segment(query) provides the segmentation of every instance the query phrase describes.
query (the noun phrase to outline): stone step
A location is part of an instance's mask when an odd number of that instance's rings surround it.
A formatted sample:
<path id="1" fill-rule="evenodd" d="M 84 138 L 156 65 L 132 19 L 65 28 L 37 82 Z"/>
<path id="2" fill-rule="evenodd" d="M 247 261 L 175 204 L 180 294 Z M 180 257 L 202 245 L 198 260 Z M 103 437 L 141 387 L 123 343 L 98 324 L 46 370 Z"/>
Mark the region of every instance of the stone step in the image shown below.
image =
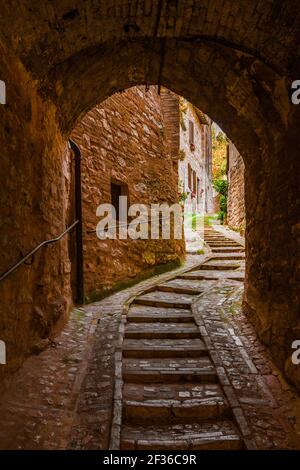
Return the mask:
<path id="1" fill-rule="evenodd" d="M 219 420 L 210 422 L 187 424 L 169 424 L 146 426 L 125 425 L 122 430 L 121 437 L 121 450 L 238 450 L 243 449 L 243 443 L 233 423 L 229 420 Z"/>
<path id="2" fill-rule="evenodd" d="M 124 381 L 132 383 L 172 383 L 185 382 L 218 383 L 218 377 L 215 369 L 208 356 L 204 357 L 193 357 L 186 356 L 177 358 L 151 358 L 147 359 L 137 358 L 124 358 L 122 371 Z"/>
<path id="3" fill-rule="evenodd" d="M 159 291 L 168 292 L 174 292 L 180 294 L 197 295 L 201 295 L 202 291 L 198 286 L 198 288 L 179 285 L 181 281 L 177 280 L 172 281 L 158 285 L 157 288 Z"/>
<path id="4" fill-rule="evenodd" d="M 132 305 L 129 310 L 127 317 L 128 322 L 137 322 L 141 323 L 148 322 L 174 322 L 178 323 L 193 322 L 193 316 L 190 309 L 181 309 L 159 308 L 148 306 L 144 306 Z"/>
<path id="5" fill-rule="evenodd" d="M 210 242 L 218 242 L 222 241 L 223 242 L 233 243 L 237 243 L 237 240 L 232 239 L 227 237 L 221 236 L 219 237 L 205 237 L 204 240 L 209 243 Z"/>
<path id="6" fill-rule="evenodd" d="M 183 324 L 188 323 L 193 321 L 193 317 L 191 313 L 185 313 L 181 315 L 171 311 L 169 314 L 163 313 L 161 314 L 153 312 L 155 313 L 131 314 L 130 313 L 127 317 L 128 324 L 132 322 L 141 324 L 146 323 L 165 323 L 169 322 L 172 323 Z"/>
<path id="7" fill-rule="evenodd" d="M 224 258 L 222 255 L 214 256 L 216 257 L 208 259 L 204 264 L 201 264 L 200 268 L 203 266 L 208 266 L 212 265 L 217 266 L 240 266 L 240 264 L 243 260 L 239 258 L 237 261 L 233 262 L 232 261 L 232 260 Z M 233 254 L 227 255 L 229 254 L 223 255 L 226 256 L 236 256 L 245 255 L 242 253 L 243 254 L 238 253 L 240 254 Z"/>
<path id="8" fill-rule="evenodd" d="M 241 248 L 241 245 L 240 245 L 236 243 L 223 243 L 219 242 L 217 243 L 213 242 L 215 243 L 209 243 L 209 247 L 212 248 Z"/>
<path id="9" fill-rule="evenodd" d="M 233 254 L 227 253 L 219 253 L 218 256 L 215 257 L 210 260 L 212 262 L 217 262 L 221 260 L 226 260 L 230 261 L 239 260 L 245 260 L 245 254 L 243 253 L 231 253 Z"/>
<path id="10" fill-rule="evenodd" d="M 127 324 L 125 332 L 125 338 L 137 339 L 141 338 L 158 339 L 172 338 L 176 339 L 185 338 L 187 339 L 192 338 L 199 338 L 200 334 L 199 330 L 197 326 L 194 322 L 186 323 L 179 325 L 176 323 L 169 323 L 171 322 L 163 323 L 135 323 L 131 322 Z"/>
<path id="11" fill-rule="evenodd" d="M 229 239 L 221 236 L 219 237 L 214 237 L 210 236 L 212 237 L 206 237 L 204 238 L 205 242 L 210 243 L 210 242 L 221 241 L 223 242 L 230 241 Z"/>
<path id="12" fill-rule="evenodd" d="M 125 383 L 123 390 L 123 422 L 141 424 L 142 422 L 155 423 L 169 423 L 173 421 L 182 422 L 182 420 L 189 420 L 198 421 L 225 417 L 225 415 L 230 416 L 228 403 L 221 390 L 220 386 L 216 384 L 187 383 L 153 384 L 143 384 Z"/>
<path id="13" fill-rule="evenodd" d="M 217 270 L 219 271 L 203 270 L 199 270 L 195 271 L 192 271 L 181 275 L 183 279 L 196 280 L 216 280 L 221 278 L 235 280 L 243 280 L 244 276 L 243 272 L 237 271 L 230 271 L 222 270 L 224 271 Z"/>
<path id="14" fill-rule="evenodd" d="M 238 248 L 232 247 L 226 247 L 216 248 L 212 248 L 212 252 L 215 253 L 244 253 L 245 249 L 241 246 L 242 247 L 236 247 Z"/>
<path id="15" fill-rule="evenodd" d="M 227 240 L 208 240 L 210 241 L 205 240 L 205 241 L 209 246 L 216 245 L 214 244 L 219 245 L 225 245 L 229 244 L 229 246 L 231 246 L 231 242 Z"/>
<path id="16" fill-rule="evenodd" d="M 219 279 L 221 278 L 223 273 L 219 271 L 218 272 L 204 271 L 200 270 L 202 271 L 196 270 L 198 271 L 193 271 L 180 275 L 179 277 L 186 280 L 199 280 L 197 281 L 206 280 L 214 280 Z"/>
<path id="17" fill-rule="evenodd" d="M 227 238 L 221 237 L 211 237 L 207 238 L 204 238 L 204 239 L 206 242 L 207 243 L 220 242 L 224 242 L 225 243 L 229 241 L 232 241 Z"/>
<path id="18" fill-rule="evenodd" d="M 239 243 L 233 240 L 216 240 L 208 242 L 209 245 L 226 245 L 230 246 L 233 245 L 242 246 Z"/>
<path id="19" fill-rule="evenodd" d="M 228 252 L 230 253 L 223 253 L 215 255 L 205 262 L 205 266 L 212 264 L 216 264 L 222 266 L 227 265 L 240 264 L 245 258 L 245 253 L 232 253 Z M 233 263 L 231 257 L 237 262 Z"/>
<path id="20" fill-rule="evenodd" d="M 135 304 L 152 306 L 157 307 L 180 308 L 185 309 L 190 306 L 193 301 L 198 296 L 194 295 L 180 294 L 177 293 L 163 292 L 156 290 L 140 296 L 136 298 L 133 303 Z"/>
<path id="21" fill-rule="evenodd" d="M 219 271 L 226 271 L 238 269 L 241 266 L 238 264 L 227 264 L 220 262 L 215 262 L 213 263 L 206 263 L 199 267 L 199 270 Z"/>
<path id="22" fill-rule="evenodd" d="M 244 281 L 244 277 L 245 277 L 243 272 L 238 272 L 235 274 L 233 274 L 228 277 L 229 280 L 239 281 L 242 282 Z"/>
<path id="23" fill-rule="evenodd" d="M 125 338 L 123 344 L 123 357 L 147 358 L 196 357 L 207 355 L 207 350 L 202 340 L 198 338 L 194 339 L 131 339 Z"/>

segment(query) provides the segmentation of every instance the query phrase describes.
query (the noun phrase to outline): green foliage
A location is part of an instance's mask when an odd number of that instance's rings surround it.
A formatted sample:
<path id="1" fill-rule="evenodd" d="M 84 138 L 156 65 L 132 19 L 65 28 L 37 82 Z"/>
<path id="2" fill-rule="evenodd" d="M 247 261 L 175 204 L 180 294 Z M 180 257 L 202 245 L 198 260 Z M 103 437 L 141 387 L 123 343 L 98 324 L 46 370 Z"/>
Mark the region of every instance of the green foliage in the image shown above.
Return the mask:
<path id="1" fill-rule="evenodd" d="M 218 218 L 223 224 L 225 220 L 227 213 L 227 205 L 228 185 L 228 181 L 224 179 L 215 179 L 213 183 L 215 189 L 220 195 L 220 210 L 218 213 Z"/>
<path id="2" fill-rule="evenodd" d="M 221 224 L 224 224 L 225 217 L 226 215 L 223 211 L 219 211 L 218 214 L 217 218 L 218 218 L 219 221 L 220 219 Z"/>
<path id="3" fill-rule="evenodd" d="M 225 213 L 227 213 L 227 200 L 226 196 L 221 195 L 220 200 L 220 210 Z"/>
<path id="4" fill-rule="evenodd" d="M 227 198 L 228 190 L 228 181 L 225 179 L 216 179 L 213 181 L 213 185 L 216 191 L 220 194 L 226 198 Z"/>
<path id="5" fill-rule="evenodd" d="M 217 216 L 216 214 L 212 215 L 205 215 L 204 218 L 204 225 L 207 226 L 212 226 L 212 225 L 215 220 Z"/>
<path id="6" fill-rule="evenodd" d="M 214 128 L 212 130 L 212 144 L 213 166 L 213 177 L 214 179 L 213 184 L 215 189 L 220 195 L 220 210 L 218 213 L 218 218 L 223 224 L 227 214 L 227 203 L 228 183 L 226 179 L 227 161 L 227 153 L 228 139 L 224 133 L 219 131 L 217 135 Z"/>

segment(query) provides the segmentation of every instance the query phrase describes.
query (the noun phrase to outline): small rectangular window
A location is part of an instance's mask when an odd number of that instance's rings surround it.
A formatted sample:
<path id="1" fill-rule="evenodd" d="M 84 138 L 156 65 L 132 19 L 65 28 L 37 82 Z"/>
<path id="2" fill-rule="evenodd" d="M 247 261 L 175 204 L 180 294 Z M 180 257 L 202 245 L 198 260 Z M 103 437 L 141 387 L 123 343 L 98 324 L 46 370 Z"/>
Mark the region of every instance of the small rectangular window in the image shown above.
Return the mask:
<path id="1" fill-rule="evenodd" d="M 193 171 L 193 191 L 196 195 L 197 189 L 197 176 L 195 171 Z"/>
<path id="2" fill-rule="evenodd" d="M 120 196 L 128 196 L 128 186 L 125 184 L 113 181 L 111 183 L 111 203 L 114 207 L 116 211 L 116 220 L 119 221 L 120 219 L 120 211 L 119 200 Z"/>
<path id="3" fill-rule="evenodd" d="M 193 121 L 189 120 L 189 144 L 194 144 L 194 125 Z"/>
<path id="4" fill-rule="evenodd" d="M 191 166 L 192 165 L 188 164 L 188 188 L 191 189 L 192 189 L 192 171 Z"/>

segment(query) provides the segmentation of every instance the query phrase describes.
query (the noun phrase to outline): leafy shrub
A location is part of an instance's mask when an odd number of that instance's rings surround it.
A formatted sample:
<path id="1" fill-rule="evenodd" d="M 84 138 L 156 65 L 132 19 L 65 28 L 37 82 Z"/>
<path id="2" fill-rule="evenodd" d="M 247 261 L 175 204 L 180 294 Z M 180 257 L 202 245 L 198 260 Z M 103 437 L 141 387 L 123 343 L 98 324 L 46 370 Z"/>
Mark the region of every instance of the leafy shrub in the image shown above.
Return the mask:
<path id="1" fill-rule="evenodd" d="M 220 210 L 218 213 L 218 218 L 223 224 L 225 220 L 227 215 L 227 205 L 228 185 L 228 181 L 224 179 L 216 179 L 213 184 L 215 189 L 220 195 L 220 203 L 219 201 L 220 206 Z"/>

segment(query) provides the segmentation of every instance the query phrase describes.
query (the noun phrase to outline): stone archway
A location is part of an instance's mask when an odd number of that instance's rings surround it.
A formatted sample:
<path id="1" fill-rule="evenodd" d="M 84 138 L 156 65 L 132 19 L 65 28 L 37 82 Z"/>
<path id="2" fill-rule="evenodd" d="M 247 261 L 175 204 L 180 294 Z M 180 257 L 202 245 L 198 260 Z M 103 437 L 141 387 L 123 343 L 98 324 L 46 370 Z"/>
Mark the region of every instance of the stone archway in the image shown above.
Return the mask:
<path id="1" fill-rule="evenodd" d="M 247 267 L 246 272 L 245 306 L 261 337 L 270 347 L 277 362 L 282 366 L 291 353 L 290 343 L 299 336 L 299 266 L 296 261 L 299 250 L 299 175 L 300 171 L 298 131 L 299 109 L 289 101 L 289 86 L 299 70 L 297 63 L 298 26 L 297 7 L 293 2 L 254 3 L 246 1 L 239 5 L 222 2 L 181 2 L 170 0 L 166 2 L 133 2 L 128 7 L 117 1 L 112 6 L 98 2 L 76 2 L 70 11 L 64 2 L 22 2 L 18 16 L 13 2 L 4 6 L 1 28 L 1 73 L 6 82 L 8 104 L 1 118 L 2 139 L 6 146 L 4 169 L 13 176 L 15 181 L 2 180 L 3 201 L 7 192 L 14 192 L 17 186 L 24 188 L 23 202 L 28 203 L 28 224 L 43 221 L 34 231 L 34 238 L 38 239 L 62 226 L 69 217 L 60 194 L 68 191 L 68 185 L 61 181 L 61 155 L 66 141 L 76 121 L 93 106 L 113 93 L 135 85 L 159 83 L 184 96 L 219 123 L 244 157 L 246 172 Z M 25 321 L 29 337 L 32 327 L 32 303 L 45 310 L 45 321 L 52 325 L 48 298 L 54 299 L 63 292 L 63 297 L 55 309 L 57 319 L 61 317 L 69 302 L 69 280 L 62 275 L 68 261 L 67 246 L 63 245 L 63 253 L 55 252 L 39 260 L 38 270 L 29 274 L 26 287 L 19 300 L 6 292 L 14 292 L 22 279 L 18 273 L 5 287 L 4 303 L 14 316 L 20 305 L 26 306 L 25 320 L 17 320 L 18 328 Z M 32 244 L 33 232 L 17 233 L 24 214 L 20 205 L 14 220 L 7 220 L 3 242 L 4 266 L 16 258 L 20 246 Z M 64 259 L 60 274 L 54 264 L 55 255 Z M 19 34 L 13 35 L 10 28 L 11 20 Z M 36 321 L 40 326 L 42 313 L 38 310 Z M 28 352 L 28 340 L 19 349 Z M 16 233 L 13 244 L 7 233 Z M 42 279 L 42 286 L 36 287 L 36 278 Z M 11 201 L 19 199 L 17 191 Z M 33 176 L 32 168 L 40 168 Z M 18 159 L 17 155 L 31 158 Z M 13 328 L 6 336 L 11 337 Z"/>

